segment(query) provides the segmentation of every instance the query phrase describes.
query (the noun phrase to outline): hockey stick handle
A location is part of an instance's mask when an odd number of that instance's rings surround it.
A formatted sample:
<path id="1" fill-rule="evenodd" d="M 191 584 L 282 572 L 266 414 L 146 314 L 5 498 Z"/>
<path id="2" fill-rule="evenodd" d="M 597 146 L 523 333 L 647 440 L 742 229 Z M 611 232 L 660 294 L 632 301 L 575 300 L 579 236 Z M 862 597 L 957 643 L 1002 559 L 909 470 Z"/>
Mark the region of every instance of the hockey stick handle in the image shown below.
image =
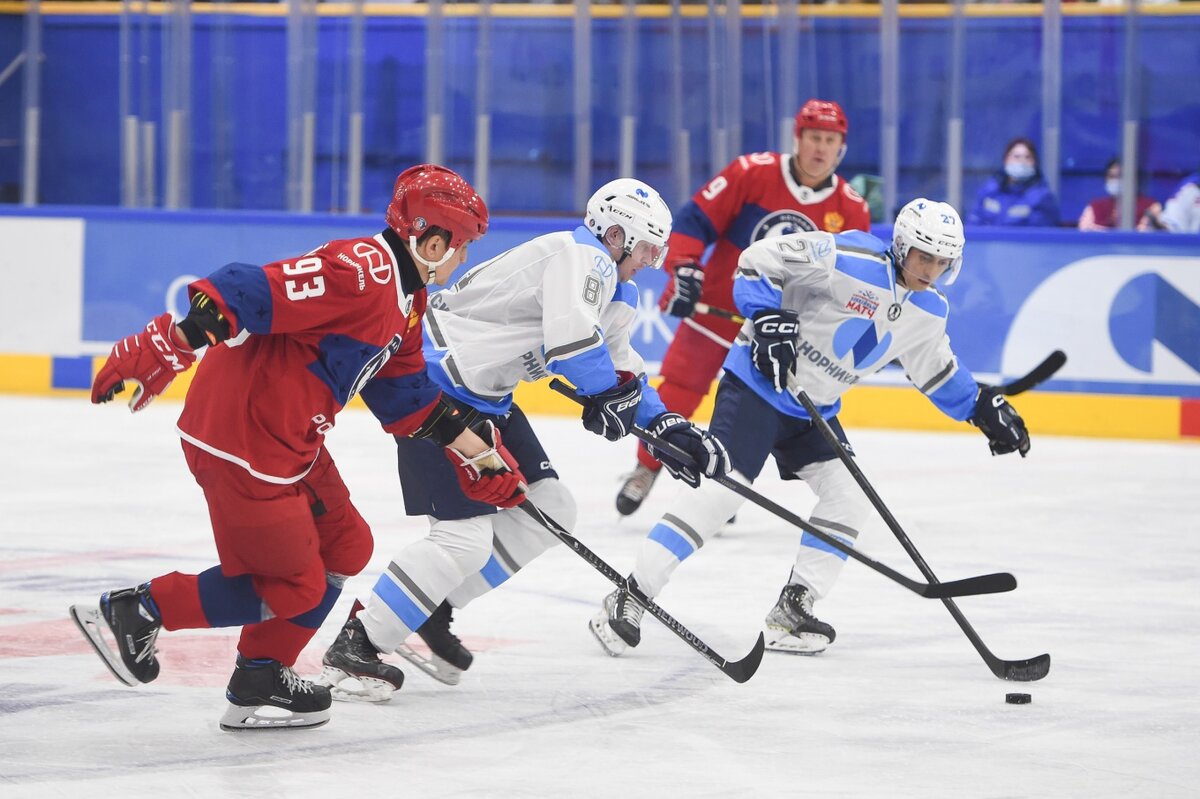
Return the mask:
<path id="1" fill-rule="evenodd" d="M 936 586 L 940 583 L 934 573 L 864 474 L 805 391 L 799 390 L 796 395 L 798 399 L 838 457 L 842 461 L 894 535 L 929 583 Z M 1045 673 L 1030 677 L 1012 676 L 1020 673 L 1021 664 L 1003 661 L 991 653 L 949 595 L 941 595 L 941 599 L 957 623 L 995 675 L 1003 679 L 1040 679 Z M 1022 663 L 1027 670 L 1033 662 L 1044 660 L 1048 671 L 1049 655 L 1043 655 Z"/>
<path id="2" fill-rule="evenodd" d="M 718 654 L 681 623 L 637 589 L 629 585 L 627 579 L 527 498 L 517 506 L 592 566 L 611 582 L 629 593 L 630 597 L 701 655 L 732 679 L 739 683 L 744 683 L 754 675 L 760 663 L 765 647 L 765 640 L 761 631 L 755 646 L 747 656 L 739 661 L 729 661 Z"/>
<path id="3" fill-rule="evenodd" d="M 711 479 L 751 502 L 796 526 L 830 546 L 925 598 L 942 598 L 948 596 L 962 596 L 1011 591 L 1017 586 L 1012 574 L 1002 573 L 983 575 L 947 583 L 931 584 L 920 583 L 865 555 L 749 487 L 722 474 Z M 686 463 L 693 462 L 689 454 L 635 424 L 631 431 L 636 437 L 658 450 Z M 549 383 L 552 389 L 580 404 L 584 403 L 569 386 L 556 378 Z"/>
<path id="4" fill-rule="evenodd" d="M 709 305 L 707 303 L 699 302 L 695 304 L 695 312 L 698 313 L 720 317 L 740 324 L 746 322 L 746 317 L 729 310 Z"/>

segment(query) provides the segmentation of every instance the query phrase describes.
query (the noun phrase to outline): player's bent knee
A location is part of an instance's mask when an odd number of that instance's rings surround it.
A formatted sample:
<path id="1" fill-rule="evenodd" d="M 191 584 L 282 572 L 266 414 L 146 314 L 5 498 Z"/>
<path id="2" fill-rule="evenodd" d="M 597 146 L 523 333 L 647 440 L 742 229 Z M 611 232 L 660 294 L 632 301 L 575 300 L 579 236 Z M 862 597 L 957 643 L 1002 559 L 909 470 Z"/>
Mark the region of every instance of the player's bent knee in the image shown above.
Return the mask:
<path id="1" fill-rule="evenodd" d="M 807 482 L 817 496 L 818 501 L 812 512 L 813 517 L 832 521 L 859 532 L 870 518 L 871 506 L 866 496 L 844 464 L 836 459 L 808 465 L 797 474 Z"/>
<path id="2" fill-rule="evenodd" d="M 353 576 L 359 574 L 368 565 L 374 549 L 374 541 L 369 525 L 356 514 L 357 519 L 346 527 L 345 531 L 330 546 L 322 546 L 322 557 L 327 569 L 340 575 Z"/>
<path id="3" fill-rule="evenodd" d="M 276 618 L 291 618 L 310 611 L 318 605 L 325 596 L 327 584 L 326 572 L 322 563 L 318 560 L 302 573 L 288 577 L 261 576 L 257 575 L 253 578 L 255 587 L 263 602 Z"/>
<path id="4" fill-rule="evenodd" d="M 487 563 L 492 554 L 493 525 L 494 515 L 466 519 L 452 520 L 436 520 L 427 539 L 428 543 L 438 548 L 447 559 L 452 562 L 461 579 L 482 570 Z"/>

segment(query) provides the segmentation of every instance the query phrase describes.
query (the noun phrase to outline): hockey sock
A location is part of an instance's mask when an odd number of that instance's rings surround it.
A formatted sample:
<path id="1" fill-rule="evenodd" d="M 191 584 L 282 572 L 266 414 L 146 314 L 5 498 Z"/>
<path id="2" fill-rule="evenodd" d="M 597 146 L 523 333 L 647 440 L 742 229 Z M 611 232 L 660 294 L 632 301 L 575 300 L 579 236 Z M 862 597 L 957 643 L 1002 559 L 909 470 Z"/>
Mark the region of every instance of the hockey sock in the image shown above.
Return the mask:
<path id="1" fill-rule="evenodd" d="M 696 551 L 743 503 L 743 499 L 715 482 L 706 481 L 696 490 L 680 491 L 671 508 L 652 529 L 642 544 L 633 574 L 639 585 L 648 595 L 655 596 L 660 592 L 680 563 Z M 733 477 L 744 480 L 742 476 L 734 472 Z"/>
<path id="2" fill-rule="evenodd" d="M 238 645 L 238 652 L 248 658 L 268 658 L 276 660 L 287 666 L 293 665 L 304 647 L 310 641 L 329 614 L 341 593 L 343 580 L 336 581 L 330 580 L 326 585 L 326 591 L 321 601 L 315 608 L 289 619 L 272 618 L 267 621 L 244 626 Z"/>
<path id="3" fill-rule="evenodd" d="M 174 572 L 155 578 L 151 581 L 151 597 L 160 611 L 164 628 L 168 630 L 237 626 L 261 620 L 263 614 L 262 603 L 248 575 L 231 578 L 222 575 L 219 567 L 214 567 L 196 576 Z"/>

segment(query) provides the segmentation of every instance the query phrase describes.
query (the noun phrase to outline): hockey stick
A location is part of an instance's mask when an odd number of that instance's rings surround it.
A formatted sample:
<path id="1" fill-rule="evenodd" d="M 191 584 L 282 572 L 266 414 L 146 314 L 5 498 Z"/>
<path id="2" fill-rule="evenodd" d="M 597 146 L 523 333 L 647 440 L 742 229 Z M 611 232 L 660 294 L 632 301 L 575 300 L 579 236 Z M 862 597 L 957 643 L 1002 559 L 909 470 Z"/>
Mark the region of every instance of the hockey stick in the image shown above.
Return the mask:
<path id="1" fill-rule="evenodd" d="M 938 579 L 843 445 L 806 392 L 800 390 L 796 395 L 827 441 L 855 479 L 892 532 L 926 579 L 932 584 L 937 585 Z M 1043 654 L 1030 659 L 1012 661 L 999 659 L 986 646 L 954 602 L 949 596 L 941 596 L 942 601 L 994 675 L 999 678 L 1014 681 L 1035 681 L 1047 676 L 1050 666 L 1050 654 Z M 1008 386 L 1022 386 L 1022 391 L 1041 381 L 1030 381 L 1028 374 Z M 1051 360 L 1051 355 L 1035 372 Z M 1057 370 L 1059 363 L 1050 373 Z"/>
<path id="2" fill-rule="evenodd" d="M 720 476 L 712 479 L 748 500 L 805 531 L 832 547 L 925 598 L 941 598 L 1007 592 L 1016 588 L 1016 579 L 1009 573 L 988 574 L 945 583 L 924 583 L 916 581 L 885 565 L 859 552 L 853 547 L 819 529 L 803 518 L 781 506 L 745 485 L 726 476 Z M 656 449 L 684 462 L 692 462 L 688 454 L 636 425 L 631 429 L 634 435 Z M 556 378 L 551 381 L 550 388 L 577 402 L 583 403 L 568 386 Z"/>
<path id="3" fill-rule="evenodd" d="M 1067 357 L 1063 351 L 1057 349 L 1026 374 L 1006 384 L 991 387 L 998 393 L 1007 396 L 1018 395 L 1034 388 L 1054 375 L 1067 362 Z"/>
<path id="4" fill-rule="evenodd" d="M 765 648 L 765 640 L 761 631 L 752 650 L 741 660 L 732 662 L 722 657 L 663 609 L 636 588 L 629 585 L 628 580 L 550 517 L 526 499 L 517 506 L 621 589 L 627 591 L 629 596 L 680 638 L 737 683 L 744 683 L 752 677 L 759 667 Z"/>
<path id="5" fill-rule="evenodd" d="M 746 317 L 725 309 L 698 302 L 695 306 L 695 312 L 720 317 L 740 324 L 746 322 Z"/>

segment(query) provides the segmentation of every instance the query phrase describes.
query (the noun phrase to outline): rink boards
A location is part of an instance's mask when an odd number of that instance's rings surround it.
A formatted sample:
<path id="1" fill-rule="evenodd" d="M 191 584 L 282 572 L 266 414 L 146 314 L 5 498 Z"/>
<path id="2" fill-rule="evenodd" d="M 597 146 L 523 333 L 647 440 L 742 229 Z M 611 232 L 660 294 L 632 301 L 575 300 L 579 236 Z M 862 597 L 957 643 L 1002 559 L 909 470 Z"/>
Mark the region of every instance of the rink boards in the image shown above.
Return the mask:
<path id="1" fill-rule="evenodd" d="M 1051 434 L 1157 439 L 1200 437 L 1200 237 L 1184 236 L 969 229 L 966 262 L 960 281 L 946 290 L 952 307 L 949 330 L 956 353 L 982 380 L 1008 380 L 1023 373 L 1056 348 L 1069 354 L 1068 365 L 1041 390 L 1014 401 L 1034 431 Z M 373 233 L 383 226 L 373 217 L 247 213 L 129 211 L 69 208 L 0 214 L 1 266 L 8 282 L 0 304 L 0 392 L 30 394 L 83 392 L 111 342 L 139 328 L 165 308 L 179 314 L 187 308 L 186 283 L 230 261 L 261 263 L 303 253 L 325 240 Z M 908 385 L 899 369 L 890 368 L 846 394 L 841 418 L 850 426 L 939 430 L 968 429 L 945 418 Z M 677 321 L 659 314 L 656 303 L 665 275 L 643 272 L 637 279 L 642 296 L 633 343 L 652 367 L 660 361 Z M 497 218 L 486 237 L 471 248 L 470 263 L 478 263 L 532 236 L 574 226 L 572 219 Z M 576 413 L 543 386 L 522 387 L 516 398 L 529 413 Z M 173 386 L 164 399 L 182 398 L 187 376 Z M 873 232 L 886 239 L 891 231 L 880 227 Z"/>

